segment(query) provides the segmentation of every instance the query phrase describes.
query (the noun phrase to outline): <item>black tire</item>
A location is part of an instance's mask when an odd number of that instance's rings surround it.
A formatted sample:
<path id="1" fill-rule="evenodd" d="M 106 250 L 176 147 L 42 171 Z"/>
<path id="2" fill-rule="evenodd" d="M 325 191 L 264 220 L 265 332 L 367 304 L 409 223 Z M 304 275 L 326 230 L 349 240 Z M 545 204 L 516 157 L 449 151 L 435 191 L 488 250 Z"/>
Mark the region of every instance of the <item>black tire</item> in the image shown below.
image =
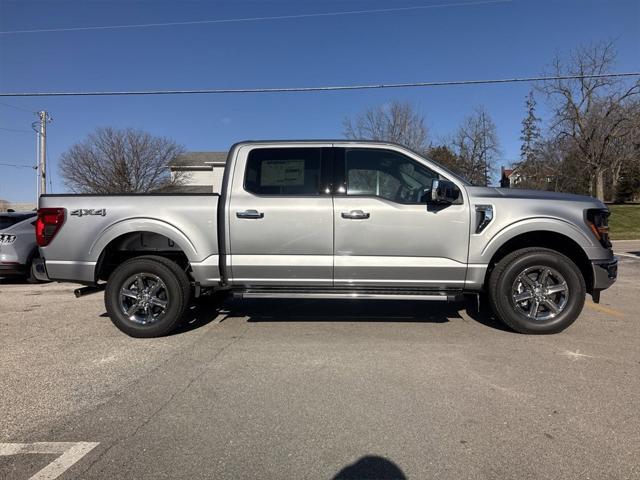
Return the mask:
<path id="1" fill-rule="evenodd" d="M 41 281 L 36 278 L 33 271 L 34 267 L 32 263 L 32 261 L 30 261 L 27 267 L 28 269 L 28 274 L 26 278 L 27 283 L 32 284 L 37 284 L 42 283 Z"/>
<path id="2" fill-rule="evenodd" d="M 26 281 L 30 284 L 48 283 L 50 282 L 45 282 L 38 279 L 35 275 L 33 261 L 36 259 L 40 258 L 37 250 L 34 250 L 30 256 L 27 263 L 27 274 Z"/>
<path id="3" fill-rule="evenodd" d="M 140 256 L 127 261 L 117 267 L 109 277 L 105 291 L 105 307 L 111 320 L 117 328 L 130 336 L 138 338 L 152 338 L 166 335 L 175 329 L 180 323 L 190 300 L 191 288 L 189 280 L 185 272 L 174 262 L 163 257 L 155 256 Z M 145 324 L 139 323 L 128 317 L 121 306 L 120 292 L 132 278 L 141 274 L 156 277 L 163 283 L 160 293 L 167 303 L 165 309 L 149 322 Z"/>
<path id="4" fill-rule="evenodd" d="M 497 264 L 491 273 L 488 284 L 488 290 L 490 305 L 497 318 L 517 332 L 528 334 L 551 334 L 560 332 L 570 326 L 577 318 L 583 309 L 586 292 L 585 281 L 578 267 L 567 257 L 553 250 L 534 247 L 518 250 L 507 255 Z M 532 302 L 536 301 L 535 295 L 531 300 L 520 303 L 513 297 L 516 285 L 523 286 L 521 274 L 530 268 L 534 273 L 539 267 L 549 268 L 553 275 L 560 276 L 565 282 L 559 282 L 558 286 L 566 285 L 565 291 L 551 296 L 558 300 L 558 304 L 564 305 L 558 313 L 547 307 L 548 303 L 542 302 L 541 312 L 547 316 L 554 315 L 550 318 L 534 319 Z M 538 286 L 527 290 L 542 295 L 546 288 Z M 534 281 L 537 285 L 539 277 Z"/>
<path id="5" fill-rule="evenodd" d="M 37 284 L 52 283 L 49 281 L 43 280 L 39 280 L 35 275 L 33 262 L 33 258 L 28 265 L 28 275 L 26 278 L 27 283 L 32 284 Z"/>

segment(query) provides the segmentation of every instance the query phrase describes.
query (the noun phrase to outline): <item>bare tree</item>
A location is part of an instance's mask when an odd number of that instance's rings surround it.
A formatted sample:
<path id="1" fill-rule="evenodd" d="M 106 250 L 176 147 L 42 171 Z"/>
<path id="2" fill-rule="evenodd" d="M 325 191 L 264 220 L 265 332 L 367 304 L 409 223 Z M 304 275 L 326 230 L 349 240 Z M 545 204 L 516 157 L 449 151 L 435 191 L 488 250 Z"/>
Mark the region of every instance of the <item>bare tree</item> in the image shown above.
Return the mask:
<path id="1" fill-rule="evenodd" d="M 127 129 L 99 128 L 83 141 L 74 145 L 61 156 L 60 170 L 66 185 L 73 191 L 79 193 L 95 193 L 99 194 L 149 192 L 166 188 L 181 183 L 181 176 L 171 175 L 168 166 L 169 162 L 184 151 L 183 147 L 164 137 L 155 137 L 148 133 L 139 130 Z"/>
<path id="2" fill-rule="evenodd" d="M 624 108 L 627 110 L 627 115 L 629 119 L 629 127 L 628 134 L 623 137 L 613 139 L 606 163 L 610 166 L 610 170 L 609 174 L 611 186 L 611 194 L 609 198 L 614 198 L 617 200 L 621 200 L 625 198 L 633 198 L 634 194 L 640 193 L 640 188 L 637 188 L 635 192 L 629 190 L 630 186 L 634 185 L 640 185 L 638 174 L 640 171 L 640 101 L 634 101 L 626 104 Z"/>
<path id="3" fill-rule="evenodd" d="M 580 154 L 578 159 L 588 173 L 590 193 L 603 200 L 605 196 L 605 175 L 611 166 L 608 160 L 610 149 L 615 142 L 628 136 L 631 130 L 629 111 L 624 105 L 640 93 L 640 81 L 630 85 L 626 82 L 612 77 L 583 78 L 544 81 L 539 90 L 546 94 L 551 102 L 554 118 L 551 130 L 558 138 L 567 138 Z M 550 73 L 555 76 L 604 74 L 610 70 L 615 61 L 615 52 L 613 42 L 608 42 L 580 48 L 572 52 L 566 61 L 558 57 L 553 62 Z"/>
<path id="4" fill-rule="evenodd" d="M 635 116 L 634 126 L 631 136 L 627 141 L 619 143 L 616 147 L 616 152 L 612 164 L 612 180 L 616 201 L 638 201 L 640 198 L 640 111 L 636 109 Z"/>
<path id="5" fill-rule="evenodd" d="M 484 108 L 479 106 L 473 113 L 464 120 L 451 140 L 451 148 L 459 158 L 461 163 L 462 175 L 472 183 L 479 185 L 489 185 L 491 176 L 495 169 L 495 165 L 500 153 L 500 148 L 496 126 Z"/>
<path id="6" fill-rule="evenodd" d="M 369 108 L 352 118 L 345 118 L 343 124 L 345 137 L 358 140 L 367 140 L 388 141 L 400 144 L 419 152 L 425 151 L 427 147 L 427 129 L 423 116 L 415 110 L 411 104 L 392 100 L 391 104 Z"/>

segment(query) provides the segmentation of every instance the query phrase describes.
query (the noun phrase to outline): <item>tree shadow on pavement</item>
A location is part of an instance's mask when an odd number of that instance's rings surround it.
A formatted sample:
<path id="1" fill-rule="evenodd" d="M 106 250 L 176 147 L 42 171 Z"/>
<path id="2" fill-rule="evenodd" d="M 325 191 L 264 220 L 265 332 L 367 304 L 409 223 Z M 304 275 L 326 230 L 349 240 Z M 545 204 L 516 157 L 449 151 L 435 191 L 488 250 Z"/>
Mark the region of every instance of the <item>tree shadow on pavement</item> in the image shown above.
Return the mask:
<path id="1" fill-rule="evenodd" d="M 396 464 L 385 458 L 380 456 L 368 455 L 361 458 L 353 464 L 348 465 L 342 469 L 334 476 L 332 480 L 363 480 L 367 479 L 386 480 L 406 480 L 407 478 L 402 471 Z"/>

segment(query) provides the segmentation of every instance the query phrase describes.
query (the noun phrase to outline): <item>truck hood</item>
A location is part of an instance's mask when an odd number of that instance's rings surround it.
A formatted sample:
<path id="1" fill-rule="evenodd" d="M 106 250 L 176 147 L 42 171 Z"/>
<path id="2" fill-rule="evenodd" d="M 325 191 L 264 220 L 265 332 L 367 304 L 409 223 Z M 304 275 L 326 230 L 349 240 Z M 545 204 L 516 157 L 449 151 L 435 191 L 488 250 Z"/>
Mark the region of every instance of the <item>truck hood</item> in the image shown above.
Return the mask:
<path id="1" fill-rule="evenodd" d="M 606 208 L 604 204 L 596 198 L 589 196 L 566 193 L 535 190 L 531 190 L 512 188 L 480 187 L 472 186 L 467 188 L 470 195 L 474 197 L 485 198 L 502 198 L 525 199 L 540 201 L 548 200 L 553 201 L 583 202 L 592 205 L 596 204 L 598 208 Z"/>

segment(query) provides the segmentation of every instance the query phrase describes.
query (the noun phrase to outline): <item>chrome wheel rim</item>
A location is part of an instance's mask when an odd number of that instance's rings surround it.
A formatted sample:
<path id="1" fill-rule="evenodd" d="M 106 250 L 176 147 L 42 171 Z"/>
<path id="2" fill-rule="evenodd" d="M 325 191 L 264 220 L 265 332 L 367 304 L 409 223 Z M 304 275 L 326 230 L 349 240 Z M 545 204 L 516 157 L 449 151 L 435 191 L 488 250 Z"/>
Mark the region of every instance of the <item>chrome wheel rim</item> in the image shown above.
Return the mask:
<path id="1" fill-rule="evenodd" d="M 127 278 L 120 289 L 119 300 L 121 310 L 128 319 L 133 322 L 142 325 L 149 325 L 158 321 L 166 312 L 169 306 L 169 293 L 165 284 L 158 276 L 148 273 L 138 273 Z"/>
<path id="2" fill-rule="evenodd" d="M 567 305 L 569 297 L 569 289 L 566 281 L 562 275 L 556 270 L 547 266 L 533 266 L 522 271 L 516 278 L 513 284 L 511 295 L 512 303 L 516 311 L 535 321 L 541 321 L 553 319 L 563 312 Z"/>

